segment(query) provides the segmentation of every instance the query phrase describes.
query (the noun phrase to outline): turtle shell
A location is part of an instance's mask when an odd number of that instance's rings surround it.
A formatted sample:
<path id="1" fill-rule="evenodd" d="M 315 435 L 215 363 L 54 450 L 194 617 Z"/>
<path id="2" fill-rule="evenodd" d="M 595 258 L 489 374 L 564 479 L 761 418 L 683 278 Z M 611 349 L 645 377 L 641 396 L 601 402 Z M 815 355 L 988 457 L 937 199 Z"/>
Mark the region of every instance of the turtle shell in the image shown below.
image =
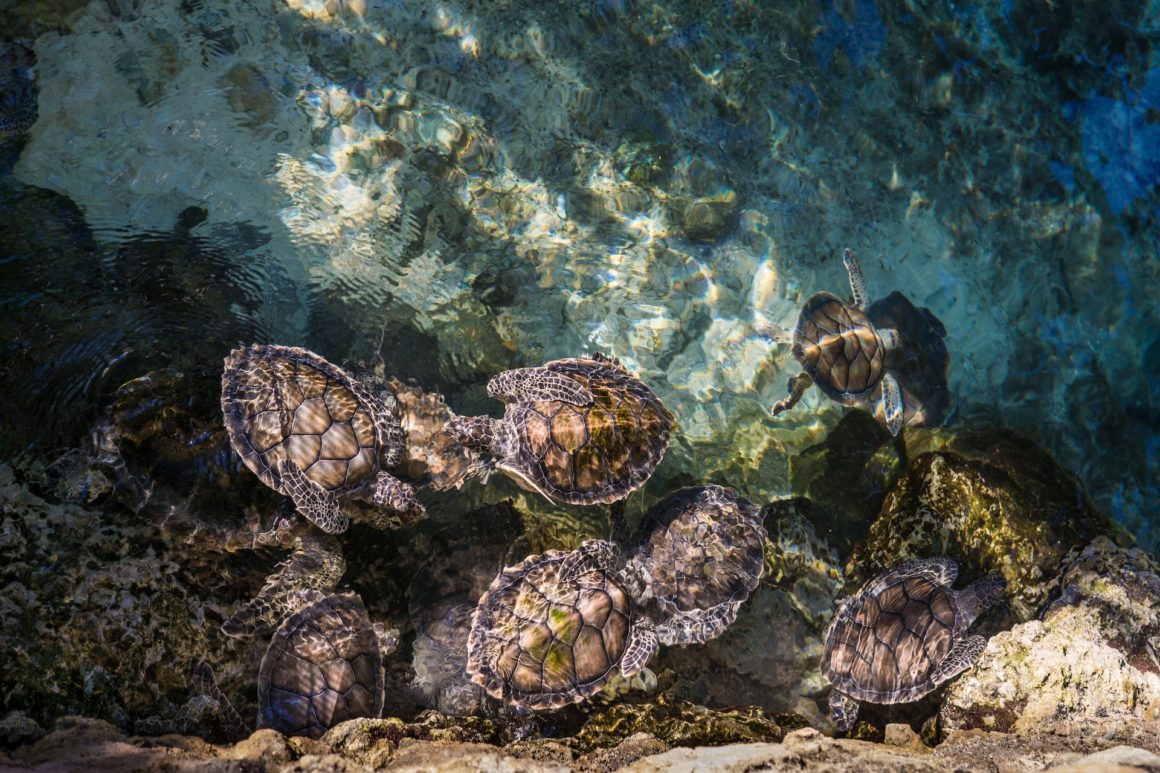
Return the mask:
<path id="1" fill-rule="evenodd" d="M 930 574 L 904 571 L 901 567 L 879 575 L 844 603 L 827 633 L 822 659 L 822 671 L 835 688 L 855 699 L 884 704 L 911 702 L 924 696 L 936 688 L 930 675 L 965 632 L 964 618 L 959 612 L 955 593 Z"/>
<path id="2" fill-rule="evenodd" d="M 618 501 L 645 483 L 662 459 L 675 421 L 656 395 L 641 381 L 610 359 L 561 359 L 542 366 L 573 379 L 589 389 L 595 399 L 586 407 L 555 400 L 508 403 L 505 417 L 517 434 L 517 452 L 498 466 L 553 502 L 581 505 Z"/>
<path id="3" fill-rule="evenodd" d="M 764 544 L 767 534 L 761 523 L 760 508 L 730 488 L 712 485 L 680 489 L 654 505 L 646 514 L 639 528 L 641 538 L 637 551 L 655 602 L 663 617 L 658 630 L 660 641 L 666 644 L 703 642 L 717 637 L 735 620 L 739 606 L 757 586 L 764 569 Z"/>
<path id="4" fill-rule="evenodd" d="M 505 569 L 497 576 L 476 607 L 468 640 L 467 671 L 490 695 L 530 709 L 551 709 L 578 702 L 598 691 L 617 673 L 618 665 L 627 648 L 633 615 L 629 594 L 622 584 L 602 570 L 591 570 L 565 581 L 560 578 L 561 566 L 570 553 L 552 550 Z"/>
<path id="5" fill-rule="evenodd" d="M 222 409 L 232 445 L 247 467 L 275 491 L 286 493 L 276 464 L 288 457 L 313 481 L 336 494 L 352 493 L 376 474 L 383 456 L 402 447 L 401 429 L 393 434 L 386 417 L 371 408 L 375 401 L 365 387 L 340 368 L 304 348 L 269 345 L 255 345 L 233 351 L 226 359 L 222 382 Z"/>
<path id="6" fill-rule="evenodd" d="M 385 694 L 385 674 L 378 638 L 360 598 L 356 593 L 350 592 L 321 598 L 285 620 L 275 633 L 261 663 L 258 680 L 259 704 L 259 727 L 272 728 L 286 735 L 300 735 L 318 738 L 337 723 L 357 717 L 378 717 L 382 711 Z"/>
<path id="7" fill-rule="evenodd" d="M 885 366 L 885 346 L 878 331 L 861 310 L 848 305 L 832 293 L 823 292 L 813 295 L 801 310 L 793 338 L 792 353 L 808 374 L 826 395 L 846 405 L 852 405 L 866 401 L 881 380 Z"/>

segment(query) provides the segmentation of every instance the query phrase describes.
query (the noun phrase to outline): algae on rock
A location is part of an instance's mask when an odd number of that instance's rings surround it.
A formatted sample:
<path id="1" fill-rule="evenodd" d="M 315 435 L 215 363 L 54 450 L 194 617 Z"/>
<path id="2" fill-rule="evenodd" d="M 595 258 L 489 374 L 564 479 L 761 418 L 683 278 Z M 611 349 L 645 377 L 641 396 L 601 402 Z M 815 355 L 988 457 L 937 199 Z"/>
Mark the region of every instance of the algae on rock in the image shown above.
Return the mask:
<path id="1" fill-rule="evenodd" d="M 1042 617 L 992 636 L 978 664 L 947 689 L 940 717 L 942 732 L 975 728 L 1018 733 L 1033 733 L 1045 722 L 1064 719 L 1081 722 L 1104 718 L 1132 721 L 1160 720 L 1160 566 L 1141 550 L 1120 548 L 1102 536 L 1082 550 L 1073 551 L 1059 579 L 1058 598 L 1047 607 Z"/>
<path id="2" fill-rule="evenodd" d="M 1029 619 L 1047 599 L 1067 551 L 1101 535 L 1114 534 L 1114 525 L 1090 506 L 1076 482 L 1041 449 L 1018 438 L 968 433 L 949 442 L 950 449 L 925 453 L 912 460 L 904 475 L 889 492 L 866 540 L 856 548 L 847 565 L 851 581 L 859 582 L 908 558 L 945 555 L 958 560 L 964 578 L 998 573 L 1008 582 L 1006 602 L 1021 620 Z M 939 435 L 932 433 L 916 438 L 930 442 Z"/>

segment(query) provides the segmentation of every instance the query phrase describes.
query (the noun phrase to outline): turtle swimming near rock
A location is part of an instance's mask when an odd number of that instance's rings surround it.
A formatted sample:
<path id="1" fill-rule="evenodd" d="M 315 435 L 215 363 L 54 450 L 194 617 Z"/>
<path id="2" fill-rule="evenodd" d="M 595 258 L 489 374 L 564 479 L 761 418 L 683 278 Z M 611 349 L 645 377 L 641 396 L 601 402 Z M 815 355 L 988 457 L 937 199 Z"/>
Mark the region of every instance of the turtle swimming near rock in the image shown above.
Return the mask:
<path id="1" fill-rule="evenodd" d="M 337 723 L 358 717 L 378 718 L 383 710 L 386 680 L 383 660 L 397 649 L 399 632 L 371 622 L 360 596 L 352 591 L 336 594 L 307 591 L 298 596 L 302 607 L 287 616 L 276 630 L 260 663 L 258 678 L 258 728 L 271 728 L 286 735 L 318 738 Z M 190 689 L 196 697 L 207 696 L 214 701 L 233 737 L 243 737 L 252 730 L 220 692 L 210 665 L 202 660 L 195 668 Z"/>
<path id="2" fill-rule="evenodd" d="M 334 533 L 344 531 L 350 522 L 339 506 L 340 497 L 367 497 L 374 505 L 401 512 L 423 512 L 412 488 L 386 470 L 402 460 L 405 439 L 391 394 L 383 387 L 361 381 L 312 352 L 294 347 L 257 344 L 233 351 L 226 359 L 222 380 L 222 409 L 231 443 L 248 468 L 273 489 L 292 498 L 297 509 L 324 531 Z"/>
<path id="3" fill-rule="evenodd" d="M 259 708 L 258 726 L 272 728 L 287 735 L 301 735 L 317 738 L 339 722 L 359 717 L 377 718 L 382 712 L 385 688 L 383 658 L 394 651 L 398 643 L 397 634 L 385 630 L 382 624 L 372 624 L 360 597 L 353 592 L 326 596 L 317 593 L 316 599 L 284 621 L 275 633 L 261 663 L 258 680 Z"/>
<path id="4" fill-rule="evenodd" d="M 542 366 L 505 371 L 492 378 L 487 387 L 489 395 L 506 403 L 504 418 L 453 416 L 445 429 L 463 444 L 487 452 L 497 460 L 495 465 L 526 489 L 538 492 L 551 502 L 584 505 L 618 501 L 645 483 L 662 459 L 675 421 L 662 403 L 642 381 L 622 367 L 617 360 L 598 354 L 589 358 L 561 359 Z"/>
<path id="5" fill-rule="evenodd" d="M 756 588 L 764 570 L 764 546 L 766 535 L 759 507 L 728 487 L 710 485 L 679 489 L 655 504 L 645 515 L 637 530 L 637 544 L 628 560 L 624 575 L 635 578 L 641 589 L 636 595 L 641 601 L 652 599 L 659 613 L 656 632 L 662 645 L 702 643 L 720 636 L 736 618 L 740 606 Z"/>
<path id="6" fill-rule="evenodd" d="M 629 677 L 641 672 L 659 645 L 652 621 L 637 614 L 630 593 L 615 571 L 618 559 L 615 545 L 595 539 L 570 552 L 550 550 L 502 570 L 477 604 L 468 641 L 467 672 L 491 695 L 522 709 L 547 710 L 582 701 L 596 692 L 617 675 Z"/>
<path id="7" fill-rule="evenodd" d="M 981 613 L 1001 598 L 1006 584 L 999 576 L 981 579 L 960 590 L 951 590 L 959 569 L 951 558 L 911 559 L 869 581 L 857 593 L 842 601 L 826 634 L 821 664 L 822 673 L 834 685 L 829 700 L 831 717 L 842 732 L 851 729 L 858 714 L 858 701 L 885 704 L 916 701 L 972 666 L 982 654 L 987 640 L 980 635 L 967 635 L 968 628 Z"/>
<path id="8" fill-rule="evenodd" d="M 794 406 L 811 384 L 816 384 L 827 396 L 845 405 L 867 408 L 883 422 L 892 435 L 897 435 L 904 425 L 927 426 L 942 422 L 948 402 L 945 371 L 949 359 L 942 339 L 946 331 L 932 314 L 919 312 L 897 292 L 883 302 L 869 303 L 862 271 L 852 251 L 845 250 L 843 261 L 850 280 L 853 303 L 849 305 L 830 292 L 819 292 L 805 302 L 791 337 L 767 322 L 755 326 L 758 333 L 779 343 L 788 343 L 804 371 L 789 381 L 790 395 L 771 408 L 774 416 Z M 889 326 L 894 323 L 905 323 L 906 330 Z M 912 389 L 906 392 L 909 377 Z"/>

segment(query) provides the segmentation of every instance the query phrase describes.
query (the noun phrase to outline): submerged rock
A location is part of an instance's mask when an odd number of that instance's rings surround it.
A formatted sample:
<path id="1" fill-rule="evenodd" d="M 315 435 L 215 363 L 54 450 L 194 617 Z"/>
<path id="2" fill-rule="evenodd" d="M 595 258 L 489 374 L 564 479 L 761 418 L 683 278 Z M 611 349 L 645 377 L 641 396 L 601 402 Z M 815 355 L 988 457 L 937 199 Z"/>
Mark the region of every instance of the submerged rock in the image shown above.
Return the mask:
<path id="1" fill-rule="evenodd" d="M 947 689 L 940 717 L 943 731 L 977 728 L 1030 734 L 1047 721 L 1063 719 L 1080 723 L 1097 718 L 1116 718 L 1128 721 L 1158 720 L 1160 711 L 1160 567 L 1143 550 L 1117 548 L 1109 539 L 1099 538 L 1086 548 L 1073 553 L 1058 582 L 1059 597 L 1047 607 L 1042 617 L 992 637 L 978 665 Z"/>
<path id="2" fill-rule="evenodd" d="M 1047 599 L 1063 559 L 1071 548 L 1087 544 L 1094 537 L 1115 532 L 1112 523 L 1093 509 L 1074 480 L 1038 447 L 1022 439 L 973 433 L 952 439 L 951 449 L 918 455 L 888 494 L 866 540 L 856 548 L 847 565 L 851 580 L 858 582 L 908 558 L 945 555 L 959 561 L 966 579 L 997 573 L 1009 583 L 1005 599 L 1019 619 L 1028 620 Z"/>

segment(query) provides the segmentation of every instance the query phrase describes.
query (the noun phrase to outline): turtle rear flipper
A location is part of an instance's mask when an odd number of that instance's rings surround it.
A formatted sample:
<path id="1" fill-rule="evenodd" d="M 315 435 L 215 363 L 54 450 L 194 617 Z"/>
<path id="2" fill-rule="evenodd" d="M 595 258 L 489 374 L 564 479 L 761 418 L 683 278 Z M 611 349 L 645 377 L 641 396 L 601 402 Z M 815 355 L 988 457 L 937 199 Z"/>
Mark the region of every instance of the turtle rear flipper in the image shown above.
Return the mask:
<path id="1" fill-rule="evenodd" d="M 649 661 L 659 648 L 659 644 L 655 627 L 652 621 L 643 617 L 637 617 L 633 621 L 626 648 L 620 662 L 620 674 L 625 677 L 631 677 L 643 671 Z"/>
<path id="2" fill-rule="evenodd" d="M 594 401 L 593 394 L 588 388 L 577 381 L 559 372 L 543 367 L 535 367 L 510 370 L 499 373 L 488 382 L 487 389 L 489 396 L 507 403 L 517 402 L 558 401 L 579 406 L 591 405 Z"/>
<path id="3" fill-rule="evenodd" d="M 897 436 L 902 429 L 904 416 L 904 404 L 900 387 L 895 379 L 890 373 L 886 373 L 880 381 L 886 425 L 892 436 Z"/>
<path id="4" fill-rule="evenodd" d="M 291 497 L 297 510 L 326 533 L 342 533 L 349 527 L 349 519 L 342 513 L 336 496 L 308 477 L 292 460 L 284 459 L 278 463 L 277 470 L 283 484 L 284 493 Z"/>
<path id="5" fill-rule="evenodd" d="M 800 400 L 808 388 L 813 384 L 813 380 L 808 373 L 802 372 L 788 381 L 787 388 L 789 394 L 786 398 L 774 404 L 771 408 L 771 415 L 777 415 L 795 406 Z"/>
<path id="6" fill-rule="evenodd" d="M 859 712 L 860 704 L 856 700 L 836 689 L 832 689 L 828 701 L 830 712 L 830 717 L 840 732 L 848 732 L 854 725 Z"/>

